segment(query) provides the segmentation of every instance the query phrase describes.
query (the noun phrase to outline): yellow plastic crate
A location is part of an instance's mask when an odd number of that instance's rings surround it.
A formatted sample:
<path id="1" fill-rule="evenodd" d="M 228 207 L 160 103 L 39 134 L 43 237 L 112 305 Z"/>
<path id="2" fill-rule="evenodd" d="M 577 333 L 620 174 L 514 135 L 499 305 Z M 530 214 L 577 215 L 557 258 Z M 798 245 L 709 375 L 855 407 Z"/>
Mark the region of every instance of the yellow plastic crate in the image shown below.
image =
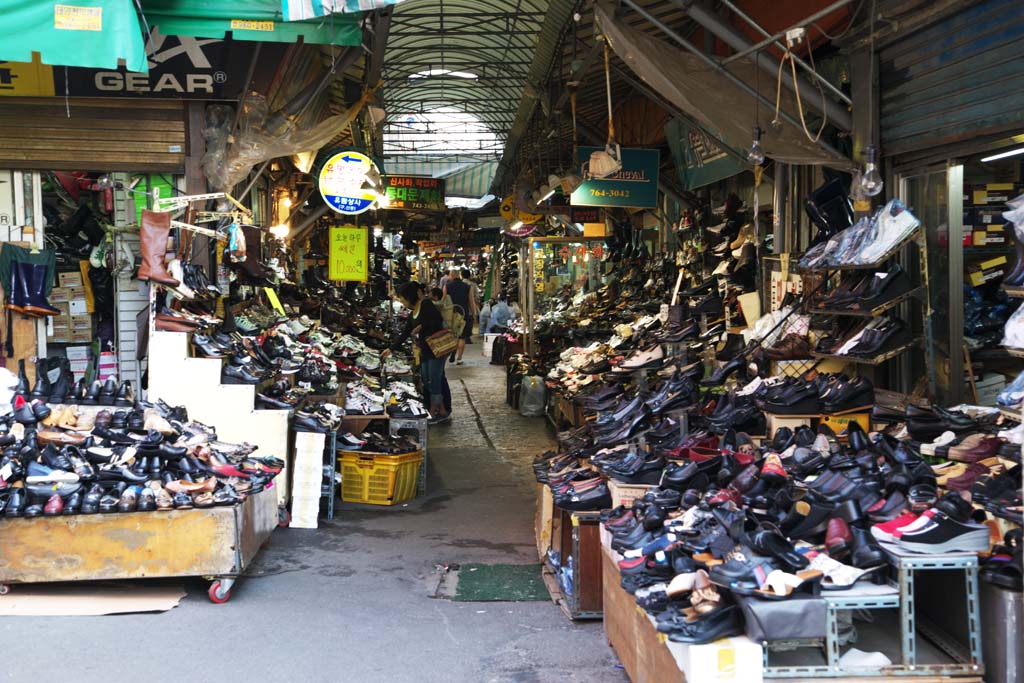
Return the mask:
<path id="1" fill-rule="evenodd" d="M 419 470 L 423 455 L 421 451 L 396 455 L 359 451 L 339 451 L 339 463 L 342 480 L 342 501 L 349 502 L 382 505 L 393 505 L 415 498 L 417 487 Z"/>

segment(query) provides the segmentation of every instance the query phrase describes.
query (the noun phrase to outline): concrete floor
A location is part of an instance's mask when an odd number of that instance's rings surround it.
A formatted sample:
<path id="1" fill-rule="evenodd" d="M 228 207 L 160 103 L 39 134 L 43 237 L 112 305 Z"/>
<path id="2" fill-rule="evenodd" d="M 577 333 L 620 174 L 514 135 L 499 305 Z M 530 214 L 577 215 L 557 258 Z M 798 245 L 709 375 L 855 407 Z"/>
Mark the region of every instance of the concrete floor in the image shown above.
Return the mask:
<path id="1" fill-rule="evenodd" d="M 431 429 L 429 495 L 395 510 L 341 507 L 332 523 L 322 519 L 319 530 L 280 529 L 246 576 L 236 584 L 230 603 L 215 606 L 207 600 L 205 582 L 187 581 L 188 598 L 167 613 L 97 617 L 9 618 L 0 621 L 0 635 L 8 652 L 0 678 L 21 681 L 78 681 L 144 680 L 149 683 L 191 681 L 311 681 L 353 682 L 622 683 L 628 680 L 606 641 L 600 622 L 571 623 L 552 602 L 466 603 L 433 598 L 439 563 L 485 562 L 528 563 L 537 561 L 533 532 L 535 484 L 529 465 L 533 455 L 551 443 L 541 418 L 522 418 L 504 403 L 504 367 L 487 365 L 479 341 L 466 348 L 466 365 L 447 370 L 454 398 L 454 424 Z"/>

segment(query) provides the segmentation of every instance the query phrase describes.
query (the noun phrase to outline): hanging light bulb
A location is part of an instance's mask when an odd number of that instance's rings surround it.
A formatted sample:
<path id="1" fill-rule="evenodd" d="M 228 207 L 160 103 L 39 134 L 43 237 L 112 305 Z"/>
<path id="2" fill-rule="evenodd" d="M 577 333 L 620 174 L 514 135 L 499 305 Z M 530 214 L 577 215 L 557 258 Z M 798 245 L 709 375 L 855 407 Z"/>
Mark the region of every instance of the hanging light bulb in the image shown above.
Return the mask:
<path id="1" fill-rule="evenodd" d="M 753 165 L 758 166 L 764 163 L 765 159 L 765 155 L 760 143 L 762 131 L 758 126 L 753 127 L 752 135 L 753 139 L 751 148 L 747 156 L 747 160 Z"/>
<path id="2" fill-rule="evenodd" d="M 875 196 L 881 193 L 884 183 L 880 174 L 877 168 L 876 159 L 876 149 L 872 146 L 868 146 L 865 151 L 866 161 L 860 184 L 865 195 L 870 196 Z"/>

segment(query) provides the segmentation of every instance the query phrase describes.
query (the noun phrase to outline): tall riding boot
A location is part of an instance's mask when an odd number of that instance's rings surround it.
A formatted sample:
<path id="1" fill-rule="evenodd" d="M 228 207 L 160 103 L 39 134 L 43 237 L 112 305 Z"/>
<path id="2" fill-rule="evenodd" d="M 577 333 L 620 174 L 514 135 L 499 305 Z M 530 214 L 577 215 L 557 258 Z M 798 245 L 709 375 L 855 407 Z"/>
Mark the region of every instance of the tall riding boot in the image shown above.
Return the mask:
<path id="1" fill-rule="evenodd" d="M 170 213 L 142 210 L 140 237 L 140 245 L 142 256 L 142 264 L 139 269 L 137 278 L 144 281 L 148 280 L 163 285 L 176 288 L 181 283 L 167 272 L 164 262 L 170 230 Z"/>
<path id="2" fill-rule="evenodd" d="M 37 360 L 36 378 L 36 382 L 30 396 L 32 400 L 38 399 L 46 402 L 49 398 L 51 393 L 51 385 L 48 375 L 48 363 L 47 358 L 43 357 Z"/>
<path id="3" fill-rule="evenodd" d="M 52 276 L 47 265 L 39 264 L 24 263 L 18 265 L 23 267 L 23 280 L 27 274 L 29 285 L 25 307 L 26 311 L 37 316 L 60 316 L 63 312 L 49 304 L 46 298 L 47 286 Z"/>

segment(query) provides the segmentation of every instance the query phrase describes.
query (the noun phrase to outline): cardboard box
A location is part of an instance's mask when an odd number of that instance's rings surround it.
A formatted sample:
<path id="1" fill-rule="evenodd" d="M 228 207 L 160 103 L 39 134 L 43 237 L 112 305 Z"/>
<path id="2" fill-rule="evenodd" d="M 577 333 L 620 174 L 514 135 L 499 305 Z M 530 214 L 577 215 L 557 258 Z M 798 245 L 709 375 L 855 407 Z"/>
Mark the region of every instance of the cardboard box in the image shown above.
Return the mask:
<path id="1" fill-rule="evenodd" d="M 612 507 L 617 507 L 621 505 L 632 507 L 632 503 L 637 499 L 641 498 L 650 490 L 657 487 L 653 485 L 644 485 L 626 484 L 618 482 L 613 479 L 608 479 L 608 487 L 612 497 Z"/>
<path id="2" fill-rule="evenodd" d="M 981 206 L 997 204 L 1004 204 L 1011 199 L 1020 194 L 1021 185 L 1017 183 L 989 183 L 971 186 L 971 191 L 969 196 L 965 196 L 965 204 L 969 203 L 977 206 Z"/>
<path id="3" fill-rule="evenodd" d="M 70 323 L 70 328 L 73 330 L 92 331 L 92 318 L 89 314 L 83 315 L 76 315 L 72 314 L 69 319 Z"/>
<path id="4" fill-rule="evenodd" d="M 843 415 L 825 414 L 822 418 L 821 424 L 829 426 L 841 441 L 846 441 L 848 437 L 847 433 L 848 425 L 852 422 L 856 422 L 864 432 L 870 432 L 870 411 L 861 412 Z"/>
<path id="5" fill-rule="evenodd" d="M 1004 276 L 1007 266 L 1007 259 L 1004 255 L 972 265 L 970 269 L 969 274 L 970 283 L 974 286 L 980 286 L 986 282 Z"/>
<path id="6" fill-rule="evenodd" d="M 61 287 L 84 287 L 83 279 L 81 272 L 67 272 L 65 273 L 58 273 L 58 282 Z"/>
<path id="7" fill-rule="evenodd" d="M 64 350 L 69 361 L 76 361 L 87 360 L 91 358 L 92 348 L 91 346 L 71 346 Z"/>
<path id="8" fill-rule="evenodd" d="M 69 311 L 72 316 L 78 316 L 89 315 L 87 301 L 84 299 L 74 299 L 69 302 Z"/>
<path id="9" fill-rule="evenodd" d="M 61 303 L 67 303 L 70 299 L 70 292 L 69 288 L 59 287 L 53 287 L 48 298 L 49 304 L 56 306 Z"/>
<path id="10" fill-rule="evenodd" d="M 75 343 L 88 342 L 92 340 L 93 334 L 91 330 L 71 330 L 68 341 Z"/>

